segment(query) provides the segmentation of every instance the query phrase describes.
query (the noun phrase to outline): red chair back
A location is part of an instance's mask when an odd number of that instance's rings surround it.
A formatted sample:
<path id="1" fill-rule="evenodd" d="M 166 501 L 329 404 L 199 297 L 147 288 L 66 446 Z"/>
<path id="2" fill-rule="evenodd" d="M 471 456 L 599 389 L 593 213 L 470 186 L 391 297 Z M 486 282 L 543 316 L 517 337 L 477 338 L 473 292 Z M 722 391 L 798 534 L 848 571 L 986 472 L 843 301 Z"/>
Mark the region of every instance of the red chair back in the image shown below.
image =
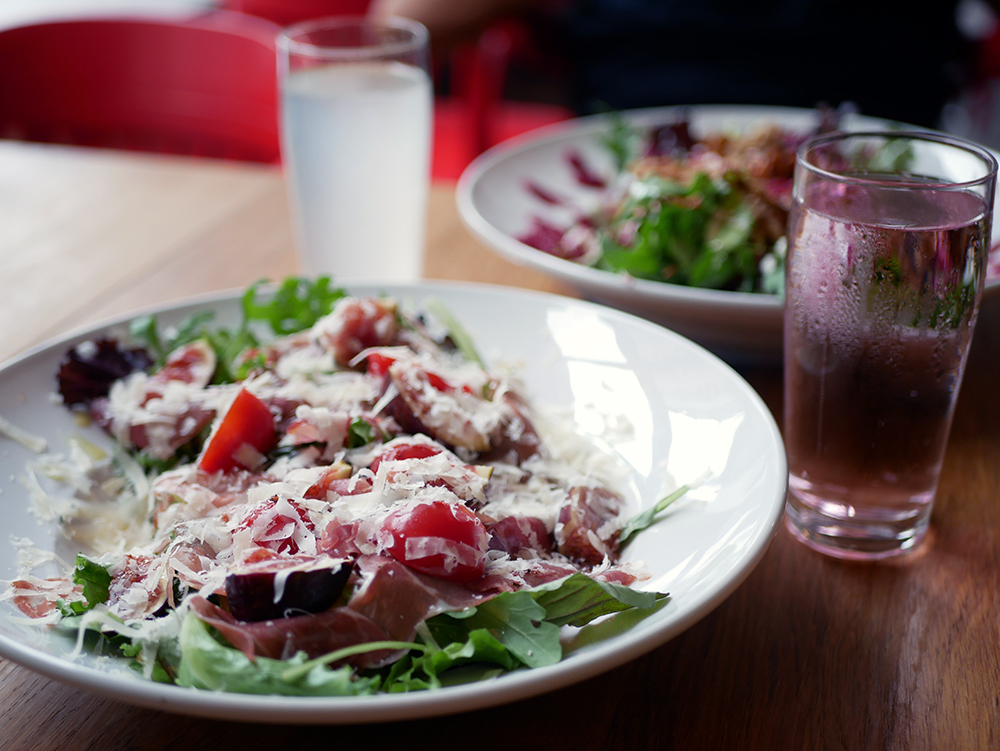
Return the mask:
<path id="1" fill-rule="evenodd" d="M 280 162 L 275 39 L 279 27 L 264 20 L 233 13 L 212 13 L 192 19 L 112 18 L 60 21 L 0 30 L 0 69 L 9 72 L 0 78 L 0 136 L 17 139 L 266 162 Z"/>
<path id="2" fill-rule="evenodd" d="M 303 20 L 327 16 L 344 15 L 365 15 L 371 0 L 297 0 L 223 0 L 222 8 L 264 18 L 284 26 Z"/>

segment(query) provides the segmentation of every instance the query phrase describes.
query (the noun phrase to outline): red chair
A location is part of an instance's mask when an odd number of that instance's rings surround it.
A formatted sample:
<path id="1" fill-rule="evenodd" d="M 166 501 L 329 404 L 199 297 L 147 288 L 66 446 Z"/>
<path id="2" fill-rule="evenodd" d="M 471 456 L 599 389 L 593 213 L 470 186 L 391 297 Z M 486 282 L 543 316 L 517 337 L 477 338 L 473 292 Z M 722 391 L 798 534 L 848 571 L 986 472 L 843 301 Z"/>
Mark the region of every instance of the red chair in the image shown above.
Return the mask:
<path id="1" fill-rule="evenodd" d="M 570 109 L 553 104 L 505 99 L 505 90 L 509 67 L 515 59 L 530 54 L 531 50 L 526 30 L 517 22 L 498 22 L 485 29 L 476 41 L 455 49 L 448 62 L 452 78 L 452 96 L 438 98 L 435 108 L 435 175 L 441 179 L 457 179 L 468 164 L 483 151 L 508 139 L 534 129 L 570 119 L 575 115 Z"/>
<path id="2" fill-rule="evenodd" d="M 456 181 L 467 165 L 484 150 L 508 138 L 536 128 L 573 117 L 573 111 L 560 106 L 503 99 L 509 64 L 514 56 L 528 45 L 522 26 L 510 22 L 494 24 L 474 42 L 459 47 L 444 61 L 438 61 L 450 76 L 449 93 L 435 97 L 432 175 L 435 180 Z M 371 0 L 223 0 L 226 9 L 255 15 L 283 25 L 321 16 L 365 14 Z"/>
<path id="3" fill-rule="evenodd" d="M 240 14 L 219 12 L 188 19 L 110 18 L 57 21 L 0 30 L 0 82 L 0 137 L 271 163 L 280 162 L 275 38 L 279 28 L 268 21 Z"/>
<path id="4" fill-rule="evenodd" d="M 267 19 L 283 26 L 309 19 L 335 15 L 364 15 L 371 0 L 223 0 L 222 6 L 227 9 Z"/>

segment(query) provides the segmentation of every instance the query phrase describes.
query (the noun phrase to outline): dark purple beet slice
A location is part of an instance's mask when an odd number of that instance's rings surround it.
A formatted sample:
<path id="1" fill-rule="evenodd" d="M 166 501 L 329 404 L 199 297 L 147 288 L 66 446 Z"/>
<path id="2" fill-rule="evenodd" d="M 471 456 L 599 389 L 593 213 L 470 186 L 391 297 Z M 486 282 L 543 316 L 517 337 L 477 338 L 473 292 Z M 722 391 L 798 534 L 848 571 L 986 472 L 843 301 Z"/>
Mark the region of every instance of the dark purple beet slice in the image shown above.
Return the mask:
<path id="1" fill-rule="evenodd" d="M 651 132 L 644 152 L 644 156 L 681 156 L 690 150 L 696 143 L 689 130 L 689 123 L 686 117 L 676 122 L 667 124 L 654 128 Z"/>
<path id="2" fill-rule="evenodd" d="M 59 391 L 67 405 L 88 403 L 97 398 L 107 396 L 113 382 L 138 370 L 146 370 L 152 366 L 153 360 L 143 348 L 124 348 L 115 339 L 101 339 L 96 341 L 85 342 L 68 351 L 60 365 L 57 377 Z"/>
<path id="3" fill-rule="evenodd" d="M 567 161 L 573 172 L 575 180 L 580 184 L 588 187 L 604 189 L 607 185 L 607 181 L 593 170 L 588 165 L 581 153 L 575 150 L 568 153 L 566 156 Z"/>
<path id="4" fill-rule="evenodd" d="M 344 590 L 352 569 L 351 561 L 344 560 L 305 570 L 292 570 L 256 571 L 229 574 L 226 579 L 226 590 L 230 614 L 238 620 L 248 622 L 280 619 L 289 616 L 324 612 L 334 605 Z"/>

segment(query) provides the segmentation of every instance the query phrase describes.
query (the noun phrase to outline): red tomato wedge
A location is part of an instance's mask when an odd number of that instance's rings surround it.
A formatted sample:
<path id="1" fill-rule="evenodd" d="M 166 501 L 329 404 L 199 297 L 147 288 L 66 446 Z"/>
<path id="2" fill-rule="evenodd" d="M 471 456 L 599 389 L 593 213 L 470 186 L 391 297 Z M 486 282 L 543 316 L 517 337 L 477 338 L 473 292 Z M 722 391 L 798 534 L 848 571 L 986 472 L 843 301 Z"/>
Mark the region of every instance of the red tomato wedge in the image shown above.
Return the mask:
<path id="1" fill-rule="evenodd" d="M 378 377 L 382 377 L 386 375 L 396 359 L 382 353 L 374 352 L 368 355 L 366 359 L 366 373 Z M 448 381 L 436 373 L 421 369 L 433 389 L 442 393 L 448 394 L 453 392 L 456 388 Z M 470 394 L 474 393 L 468 385 L 463 385 L 462 390 Z"/>
<path id="2" fill-rule="evenodd" d="M 374 459 L 370 465 L 370 469 L 373 473 L 377 472 L 378 468 L 382 461 L 396 461 L 400 460 L 428 458 L 441 453 L 442 449 L 441 447 L 420 443 L 412 444 L 405 443 L 398 444 L 384 451 Z"/>
<path id="3" fill-rule="evenodd" d="M 199 467 L 210 474 L 219 471 L 227 472 L 239 468 L 254 470 L 260 456 L 273 448 L 277 440 L 277 433 L 274 426 L 274 418 L 266 404 L 243 387 L 238 394 L 209 440 L 199 461 Z"/>
<path id="4" fill-rule="evenodd" d="M 367 355 L 365 362 L 367 373 L 376 377 L 383 377 L 388 371 L 395 359 L 383 354 L 374 352 Z"/>
<path id="5" fill-rule="evenodd" d="M 416 503 L 392 513 L 385 520 L 383 530 L 391 534 L 391 541 L 387 547 L 387 552 L 401 562 L 420 572 L 454 582 L 471 582 L 483 577 L 490 536 L 480 519 L 469 509 L 459 504 L 436 500 Z"/>

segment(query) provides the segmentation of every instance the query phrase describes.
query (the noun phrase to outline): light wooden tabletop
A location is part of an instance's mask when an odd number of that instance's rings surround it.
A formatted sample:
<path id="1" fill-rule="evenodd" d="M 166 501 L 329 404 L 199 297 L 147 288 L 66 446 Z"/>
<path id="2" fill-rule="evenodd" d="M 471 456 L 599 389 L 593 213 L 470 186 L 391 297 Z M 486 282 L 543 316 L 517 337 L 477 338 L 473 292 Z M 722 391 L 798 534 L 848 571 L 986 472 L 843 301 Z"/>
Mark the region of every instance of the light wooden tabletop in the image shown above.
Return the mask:
<path id="1" fill-rule="evenodd" d="M 782 529 L 754 573 L 724 603 L 685 633 L 641 659 L 571 687 L 499 708 L 370 728 L 260 725 L 184 717 L 101 698 L 0 659 L 0 749 L 152 749 L 319 748 L 378 748 L 769 749 L 927 749 L 1000 747 L 1000 358 L 1000 306 L 992 300 L 984 309 L 959 404 L 932 525 L 932 544 L 903 563 L 873 565 L 843 564 L 805 550 Z M 273 167 L 0 142 L 0 361 L 74 328 L 136 309 L 196 294 L 241 287 L 260 278 L 278 279 L 296 271 L 282 175 Z M 458 218 L 452 187 L 439 185 L 431 193 L 425 277 L 515 285 L 568 295 L 572 292 L 545 277 L 502 261 L 471 237 Z M 772 368 L 743 372 L 781 422 L 781 373 Z"/>

